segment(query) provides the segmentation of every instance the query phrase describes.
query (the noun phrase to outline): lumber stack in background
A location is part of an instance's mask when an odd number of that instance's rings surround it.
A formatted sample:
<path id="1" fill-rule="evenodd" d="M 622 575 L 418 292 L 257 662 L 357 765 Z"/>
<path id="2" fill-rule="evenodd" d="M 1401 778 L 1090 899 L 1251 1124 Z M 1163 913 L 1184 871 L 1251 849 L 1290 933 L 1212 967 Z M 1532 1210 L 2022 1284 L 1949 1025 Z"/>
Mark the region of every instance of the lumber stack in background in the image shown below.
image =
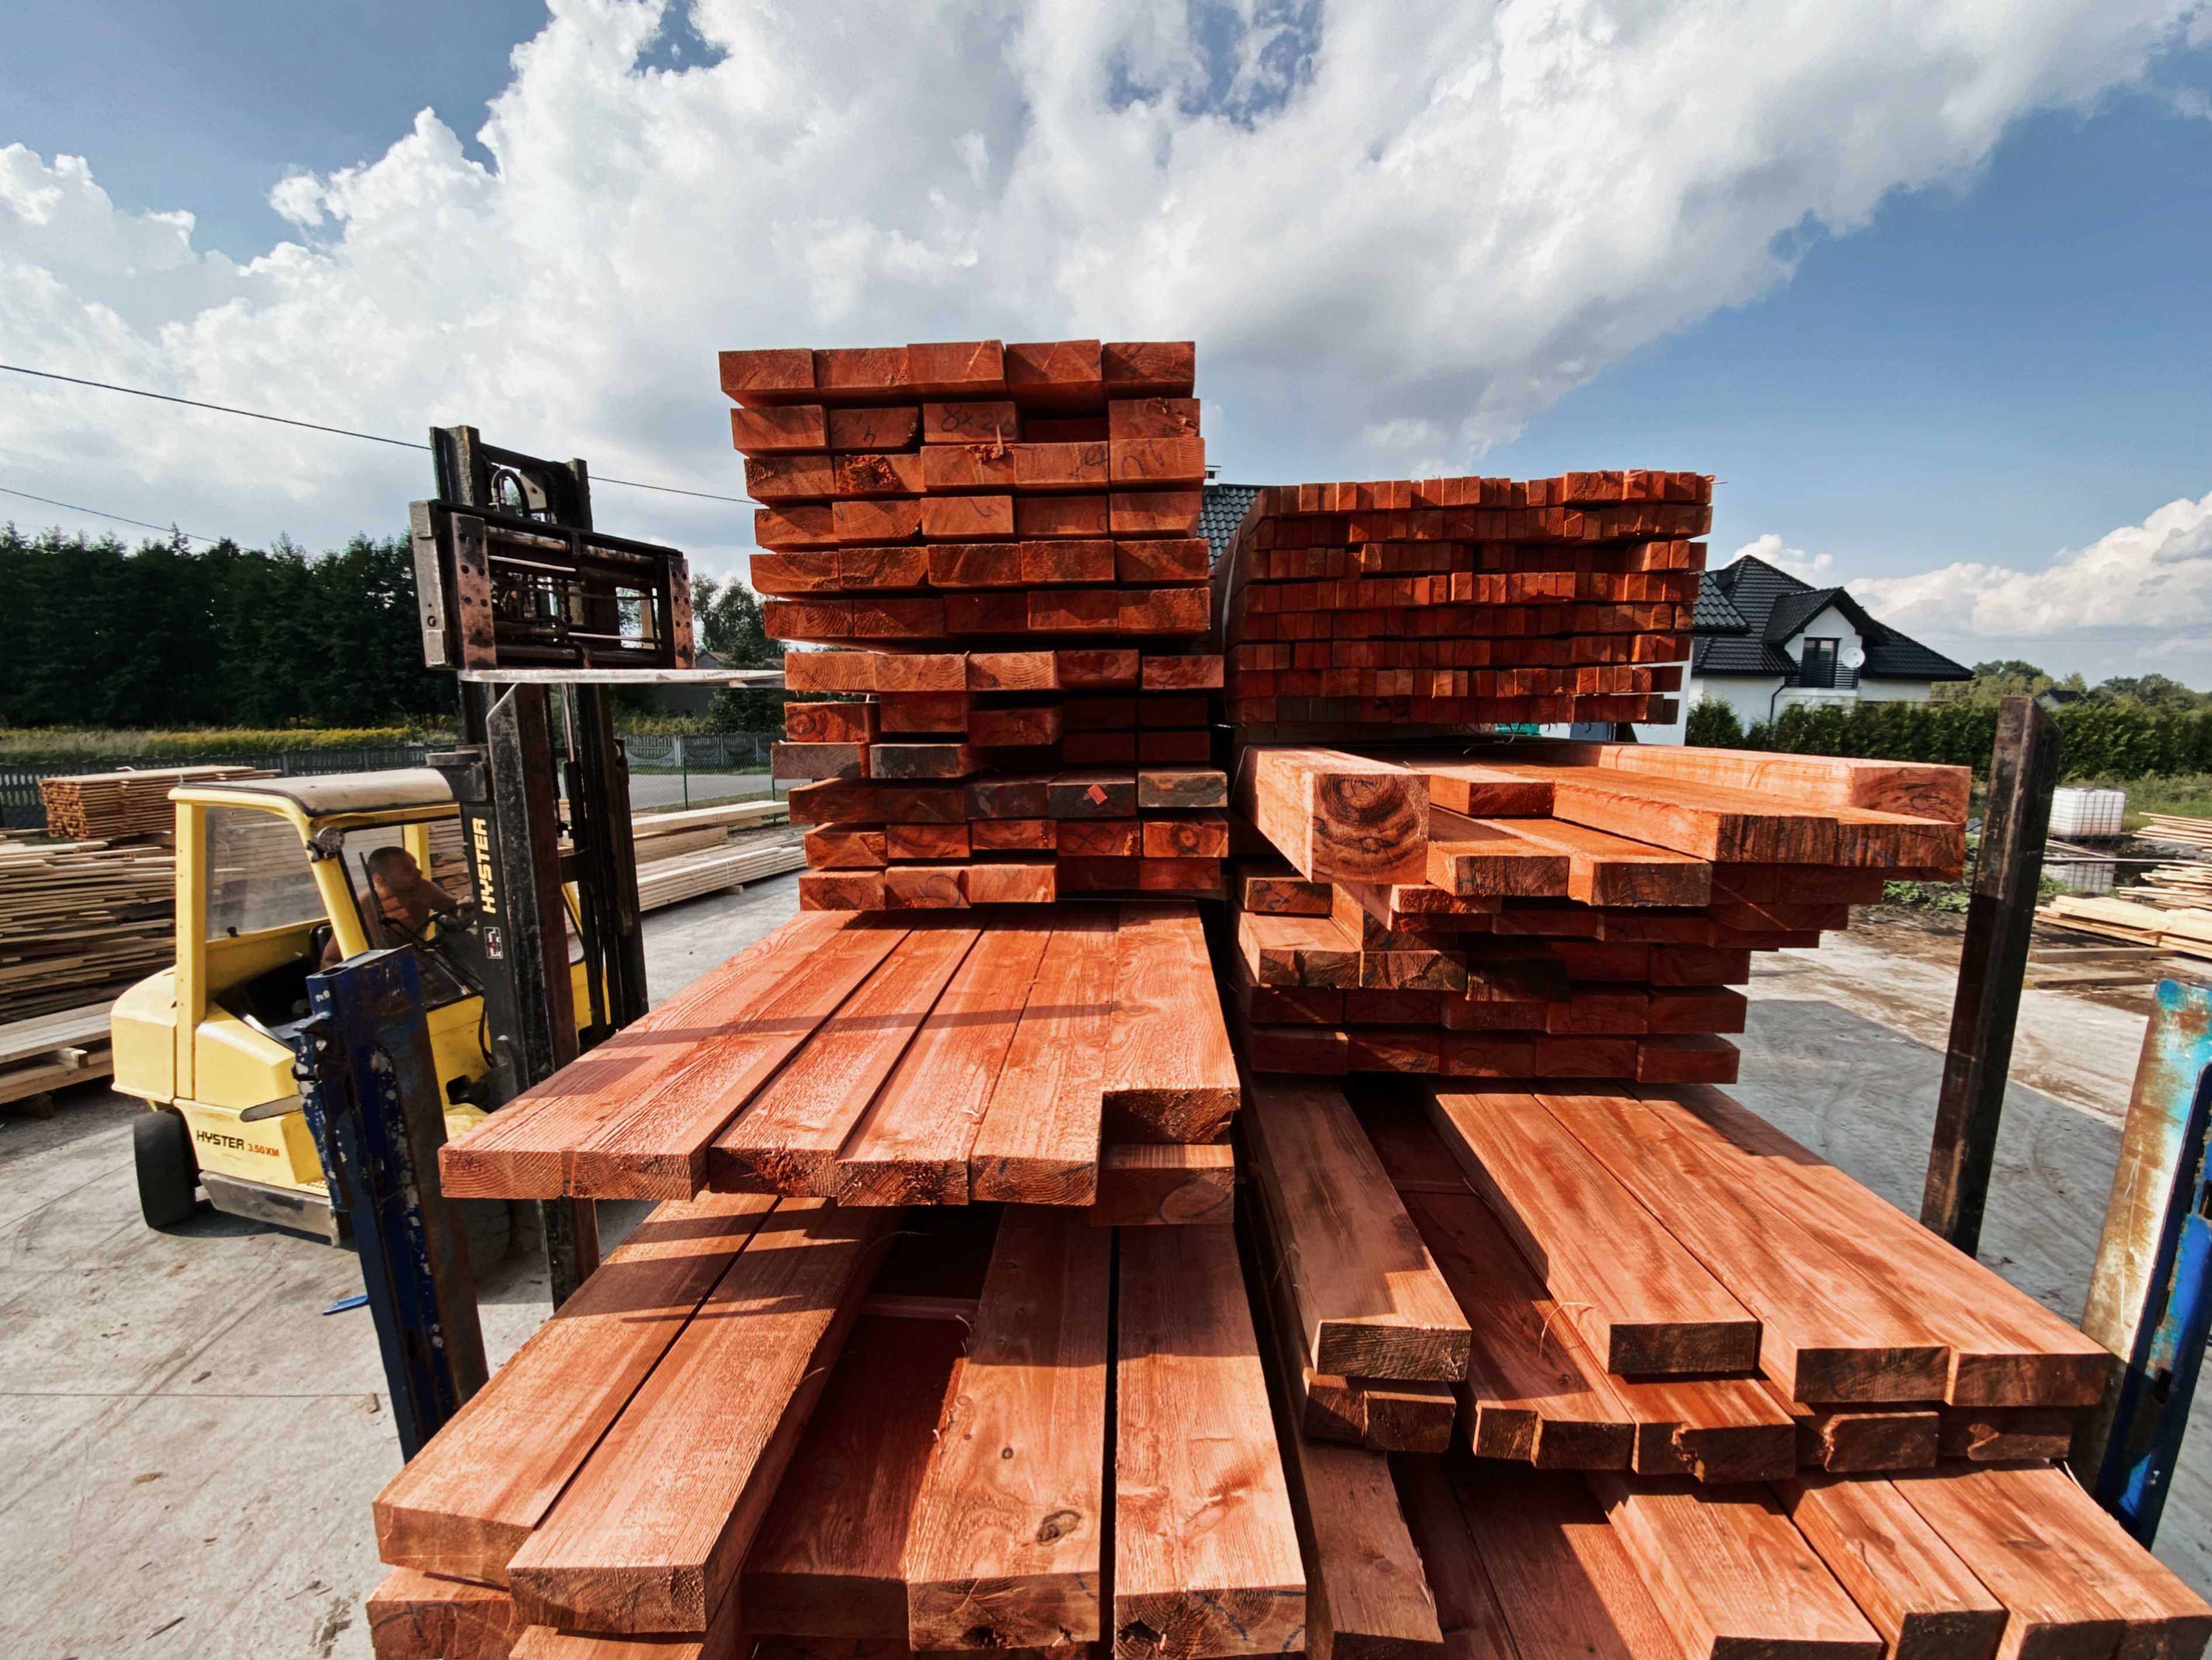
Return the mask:
<path id="1" fill-rule="evenodd" d="M 129 984 L 168 964 L 173 954 L 174 860 L 167 851 L 148 846 L 112 846 L 103 842 L 52 842 L 11 836 L 0 838 L 0 1023 L 10 1023 L 111 999 Z"/>
<path id="2" fill-rule="evenodd" d="M 1692 473 L 1589 471 L 1526 482 L 1474 477 L 1263 488 L 1249 505 L 1216 575 L 1224 648 L 1226 714 L 1232 725 L 1291 735 L 1384 736 L 1394 729 L 1446 731 L 1478 725 L 1588 721 L 1672 723 L 1696 595 L 1711 523 L 1711 478 Z"/>
<path id="3" fill-rule="evenodd" d="M 1258 1069 L 1328 1075 L 1385 1071 L 1488 1079 L 1613 1079 L 1645 1084 L 1732 1082 L 1747 1005 L 1740 991 L 1757 952 L 1816 946 L 1823 931 L 1847 927 L 1851 905 L 1878 902 L 1889 879 L 1954 876 L 1964 860 L 1965 770 L 1628 745 L 1470 742 L 1452 750 L 1415 746 L 1349 751 L 1248 743 L 1236 763 L 1236 835 L 1277 855 L 1233 864 L 1224 981 Z"/>
<path id="4" fill-rule="evenodd" d="M 752 576 L 772 637 L 839 648 L 787 657 L 787 688 L 837 700 L 790 702 L 773 769 L 791 780 L 793 821 L 811 825 L 801 904 L 822 909 L 942 909 L 1100 893 L 1218 894 L 1227 844 L 1225 781 L 1212 755 L 1222 662 L 1214 639 L 1208 544 L 1198 532 L 1206 466 L 1191 343 L 1070 341 L 723 353 L 720 374 L 757 512 Z"/>
<path id="5" fill-rule="evenodd" d="M 244 765 L 206 764 L 161 769 L 125 769 L 42 778 L 38 781 L 48 834 L 59 839 L 120 841 L 169 836 L 173 829 L 173 807 L 167 792 L 181 784 L 208 785 L 231 780 L 273 776 L 271 772 Z"/>

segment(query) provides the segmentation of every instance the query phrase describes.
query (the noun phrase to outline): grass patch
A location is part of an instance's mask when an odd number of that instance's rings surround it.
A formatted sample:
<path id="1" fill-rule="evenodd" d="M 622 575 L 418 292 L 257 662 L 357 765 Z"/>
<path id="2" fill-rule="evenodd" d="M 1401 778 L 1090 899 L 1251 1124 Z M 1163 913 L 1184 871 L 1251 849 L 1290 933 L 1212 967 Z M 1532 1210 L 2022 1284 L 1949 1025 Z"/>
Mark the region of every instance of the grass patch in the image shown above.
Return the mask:
<path id="1" fill-rule="evenodd" d="M 333 728 L 98 729 L 0 727 L 0 762 L 84 763 L 90 767 L 128 764 L 138 760 L 156 759 L 191 762 L 286 751 L 392 748 L 417 743 L 451 744 L 457 735 L 448 728 L 398 726 Z"/>
<path id="2" fill-rule="evenodd" d="M 2153 812 L 2212 819 L 2212 774 L 2200 773 L 2127 778 L 2102 775 L 2082 781 L 2080 787 L 2123 789 L 2128 796 L 2124 823 L 2130 831 L 2142 826 L 2146 814 Z"/>

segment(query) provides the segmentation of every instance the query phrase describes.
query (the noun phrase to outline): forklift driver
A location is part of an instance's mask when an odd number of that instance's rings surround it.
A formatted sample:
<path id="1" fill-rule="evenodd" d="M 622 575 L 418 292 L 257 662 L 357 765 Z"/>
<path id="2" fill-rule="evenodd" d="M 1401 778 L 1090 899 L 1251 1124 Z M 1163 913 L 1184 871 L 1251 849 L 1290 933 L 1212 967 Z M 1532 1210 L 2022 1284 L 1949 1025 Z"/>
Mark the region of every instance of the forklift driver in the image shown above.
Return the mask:
<path id="1" fill-rule="evenodd" d="M 423 874 L 414 857 L 401 847 L 384 845 L 368 854 L 365 863 L 381 921 L 387 931 L 398 938 L 420 944 L 423 930 L 435 915 L 459 915 L 465 907 Z M 320 966 L 328 969 L 341 960 L 342 950 L 335 936 L 325 949 Z"/>

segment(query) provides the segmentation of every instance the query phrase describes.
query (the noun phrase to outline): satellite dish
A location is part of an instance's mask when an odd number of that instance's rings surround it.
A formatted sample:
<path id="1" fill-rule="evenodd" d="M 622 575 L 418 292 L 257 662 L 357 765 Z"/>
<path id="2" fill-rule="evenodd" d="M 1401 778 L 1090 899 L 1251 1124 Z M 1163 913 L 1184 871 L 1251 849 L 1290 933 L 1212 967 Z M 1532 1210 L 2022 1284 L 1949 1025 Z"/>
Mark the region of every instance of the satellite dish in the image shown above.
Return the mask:
<path id="1" fill-rule="evenodd" d="M 1865 660 L 1865 654 L 1863 645 L 1855 642 L 1843 654 L 1842 661 L 1845 666 L 1854 670 L 1863 667 Z"/>

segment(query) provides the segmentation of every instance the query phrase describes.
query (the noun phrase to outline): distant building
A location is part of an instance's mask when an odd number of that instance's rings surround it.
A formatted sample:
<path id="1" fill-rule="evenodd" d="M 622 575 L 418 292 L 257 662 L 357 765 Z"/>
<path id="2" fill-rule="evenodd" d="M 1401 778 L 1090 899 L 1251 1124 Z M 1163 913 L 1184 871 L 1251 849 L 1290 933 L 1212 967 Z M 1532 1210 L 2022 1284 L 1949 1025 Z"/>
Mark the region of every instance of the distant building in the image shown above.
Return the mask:
<path id="1" fill-rule="evenodd" d="M 1723 569 L 1704 574 L 1693 616 L 1692 656 L 1680 697 L 1680 715 L 1673 729 L 1641 726 L 1638 735 L 1646 741 L 1681 741 L 1689 710 L 1704 698 L 1728 703 L 1747 729 L 1796 705 L 1848 705 L 1863 701 L 1928 702 L 1934 683 L 1972 679 L 1972 671 L 1878 620 L 1842 587 L 1815 587 L 1755 556 L 1745 556 Z"/>

